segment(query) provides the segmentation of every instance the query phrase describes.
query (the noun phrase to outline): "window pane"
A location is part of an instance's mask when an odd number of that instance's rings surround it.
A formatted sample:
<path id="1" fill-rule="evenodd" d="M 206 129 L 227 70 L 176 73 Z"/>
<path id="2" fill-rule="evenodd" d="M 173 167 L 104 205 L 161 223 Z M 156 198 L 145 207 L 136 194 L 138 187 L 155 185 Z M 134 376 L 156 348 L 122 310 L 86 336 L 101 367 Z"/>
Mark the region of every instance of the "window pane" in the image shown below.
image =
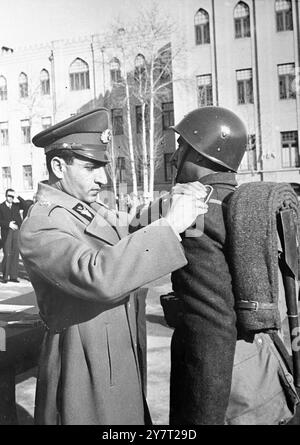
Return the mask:
<path id="1" fill-rule="evenodd" d="M 248 16 L 247 18 L 243 19 L 244 35 L 244 37 L 249 37 L 251 36 L 250 29 L 250 17 Z"/>
<path id="2" fill-rule="evenodd" d="M 136 106 L 136 131 L 137 133 L 141 133 L 142 131 L 142 107 L 140 106 Z"/>
<path id="3" fill-rule="evenodd" d="M 279 32 L 284 30 L 283 14 L 282 12 L 278 12 L 276 15 L 277 31 Z"/>
<path id="4" fill-rule="evenodd" d="M 247 17 L 249 14 L 249 8 L 245 3 L 241 2 L 239 2 L 235 8 L 234 11 L 234 18 L 240 18 Z"/>
<path id="5" fill-rule="evenodd" d="M 210 43 L 210 33 L 209 24 L 208 22 L 205 26 L 204 24 L 204 43 Z"/>
<path id="6" fill-rule="evenodd" d="M 170 160 L 173 155 L 173 153 L 165 153 L 164 156 L 164 171 L 165 181 L 167 182 L 171 182 L 173 177 L 173 171 L 174 167 L 171 164 Z"/>
<path id="7" fill-rule="evenodd" d="M 292 10 L 291 10 L 287 12 L 286 13 L 285 17 L 286 19 L 286 30 L 293 30 L 293 25 Z"/>
<path id="8" fill-rule="evenodd" d="M 244 85 L 244 81 L 238 81 L 238 103 L 240 104 L 244 104 L 245 102 L 245 98 Z"/>
<path id="9" fill-rule="evenodd" d="M 9 167 L 2 167 L 2 184 L 3 190 L 5 190 L 9 188 L 11 188 L 11 168 Z"/>
<path id="10" fill-rule="evenodd" d="M 286 85 L 285 76 L 279 76 L 279 85 L 280 99 L 286 99 L 287 97 Z"/>
<path id="11" fill-rule="evenodd" d="M 123 133 L 123 110 L 121 109 L 112 109 L 112 116 L 113 134 L 116 135 L 122 135 Z"/>
<path id="12" fill-rule="evenodd" d="M 173 102 L 168 102 L 166 103 L 162 103 L 162 126 L 163 130 L 168 130 L 170 126 L 174 125 L 174 117 Z"/>
<path id="13" fill-rule="evenodd" d="M 30 190 L 33 188 L 32 175 L 32 166 L 30 165 L 25 165 L 27 166 L 23 166 L 23 181 L 24 189 L 26 190 Z"/>
<path id="14" fill-rule="evenodd" d="M 197 25 L 204 25 L 209 22 L 209 14 L 204 10 L 202 9 L 198 9 L 200 10 L 196 13 L 194 22 L 196 26 Z"/>
<path id="15" fill-rule="evenodd" d="M 235 37 L 237 38 L 241 38 L 242 36 L 242 30 L 241 23 L 241 19 L 235 19 Z"/>
<path id="16" fill-rule="evenodd" d="M 52 118 L 49 116 L 45 117 L 42 117 L 42 126 L 43 130 L 47 129 L 48 128 L 52 125 Z"/>
<path id="17" fill-rule="evenodd" d="M 247 101 L 247 103 L 253 103 L 253 92 L 252 83 L 252 79 L 250 79 L 246 81 Z"/>
<path id="18" fill-rule="evenodd" d="M 70 66 L 69 72 L 70 88 L 72 91 L 77 90 L 89 89 L 90 88 L 89 77 L 89 69 L 88 64 L 81 59 L 77 58 Z"/>
<path id="19" fill-rule="evenodd" d="M 202 29 L 200 25 L 198 25 L 195 27 L 196 37 L 196 44 L 202 44 Z"/>
<path id="20" fill-rule="evenodd" d="M 282 167 L 299 167 L 299 158 L 298 135 L 298 131 L 290 131 L 288 132 L 281 132 L 282 157 Z"/>
<path id="21" fill-rule="evenodd" d="M 31 142 L 31 130 L 29 120 L 21 120 L 21 129 L 22 139 L 22 143 L 26 144 Z"/>

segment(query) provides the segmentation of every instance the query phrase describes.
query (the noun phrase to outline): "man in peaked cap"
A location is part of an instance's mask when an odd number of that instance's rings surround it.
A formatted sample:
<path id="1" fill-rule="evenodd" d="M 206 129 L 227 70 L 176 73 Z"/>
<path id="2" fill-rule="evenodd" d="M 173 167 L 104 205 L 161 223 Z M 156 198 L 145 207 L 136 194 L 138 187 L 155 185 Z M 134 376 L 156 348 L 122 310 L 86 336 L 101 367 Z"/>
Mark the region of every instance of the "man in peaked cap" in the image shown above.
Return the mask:
<path id="1" fill-rule="evenodd" d="M 129 235 L 126 227 L 116 224 L 120 218 L 96 200 L 102 185 L 106 183 L 105 166 L 109 160 L 108 147 L 110 136 L 107 110 L 100 108 L 67 119 L 36 135 L 33 139 L 34 144 L 45 149 L 49 180 L 38 185 L 36 200 L 21 228 L 20 235 L 20 250 L 36 294 L 41 317 L 45 324 L 46 330 L 40 358 L 36 396 L 35 423 L 40 424 L 100 424 L 104 425 L 123 424 L 142 424 L 150 422 L 142 386 L 138 354 L 136 318 L 134 303 L 136 299 L 136 289 L 186 264 L 179 236 L 195 219 L 197 215 L 207 211 L 207 206 L 202 202 L 206 192 L 203 186 L 188 185 L 178 193 L 174 189 L 172 203 L 165 217 Z M 185 211 L 184 219 L 182 213 L 183 206 Z"/>

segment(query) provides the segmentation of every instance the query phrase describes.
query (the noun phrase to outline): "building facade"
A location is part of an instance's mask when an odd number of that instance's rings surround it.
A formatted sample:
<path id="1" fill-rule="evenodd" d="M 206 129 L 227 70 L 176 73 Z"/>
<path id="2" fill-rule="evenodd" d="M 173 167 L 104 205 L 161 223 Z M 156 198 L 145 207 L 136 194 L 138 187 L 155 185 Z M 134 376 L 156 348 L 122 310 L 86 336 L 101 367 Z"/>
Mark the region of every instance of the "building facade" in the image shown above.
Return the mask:
<path id="1" fill-rule="evenodd" d="M 171 187 L 172 170 L 169 160 L 175 149 L 175 135 L 167 128 L 194 108 L 210 105 L 224 106 L 237 113 L 246 123 L 249 134 L 249 145 L 238 175 L 239 182 L 263 180 L 274 181 L 300 182 L 299 140 L 300 136 L 300 45 L 299 0 L 251 0 L 247 1 L 225 0 L 173 0 L 171 12 L 179 30 L 172 37 L 172 49 L 181 46 L 180 57 L 173 58 L 172 67 L 172 86 L 159 105 L 157 123 L 162 137 L 155 178 L 155 191 L 167 190 Z M 47 177 L 44 152 L 30 143 L 33 135 L 53 124 L 76 113 L 100 106 L 106 106 L 110 111 L 113 126 L 115 162 L 118 183 L 127 183 L 127 192 L 131 192 L 131 178 L 128 155 L 127 115 L 121 83 L 126 73 L 134 73 L 144 57 L 138 50 L 129 58 L 99 34 L 72 40 L 60 40 L 30 47 L 11 49 L 3 46 L 0 58 L 0 198 L 4 196 L 5 188 L 12 187 L 23 197 L 30 198 L 34 195 L 38 181 Z M 134 138 L 134 146 L 139 146 L 141 138 L 141 105 L 131 97 L 131 120 Z M 141 161 L 136 153 L 136 164 L 138 187 L 142 188 Z"/>
<path id="2" fill-rule="evenodd" d="M 238 177 L 239 182 L 244 182 L 261 180 L 272 181 L 300 182 L 299 170 L 300 102 L 299 90 L 300 86 L 299 55 L 300 51 L 299 30 L 299 0 L 253 0 L 247 1 L 225 0 L 186 0 L 178 3 L 177 12 L 180 18 L 180 28 L 185 38 L 185 50 L 182 60 L 173 65 L 174 75 L 183 80 L 174 83 L 174 110 L 176 123 L 189 111 L 199 106 L 210 105 L 224 106 L 237 113 L 246 123 L 249 134 L 248 150 L 243 160 Z"/>
<path id="3" fill-rule="evenodd" d="M 137 53 L 131 60 L 125 60 L 119 49 L 104 45 L 104 36 L 95 35 L 74 40 L 62 40 L 43 45 L 24 48 L 11 49 L 3 46 L 0 60 L 0 197 L 4 198 L 5 189 L 12 187 L 23 197 L 32 199 L 39 181 L 47 178 L 45 159 L 43 149 L 34 147 L 31 141 L 35 134 L 60 121 L 77 113 L 87 111 L 95 107 L 104 106 L 109 109 L 114 134 L 113 138 L 117 184 L 122 183 L 122 193 L 131 192 L 131 178 L 128 154 L 128 132 L 123 80 L 125 75 L 124 66 L 126 61 L 126 68 L 129 78 L 134 71 L 141 55 Z M 160 153 L 156 160 L 155 190 L 169 190 L 171 181 L 171 173 L 168 160 L 175 148 L 175 138 L 173 133 L 168 127 L 174 123 L 172 87 L 171 84 L 168 93 L 160 104 L 156 121 L 161 132 Z M 132 97 L 131 102 L 131 122 L 133 129 L 134 147 L 139 146 L 141 137 L 141 105 Z M 142 168 L 139 153 L 135 153 L 138 188 L 142 189 Z"/>

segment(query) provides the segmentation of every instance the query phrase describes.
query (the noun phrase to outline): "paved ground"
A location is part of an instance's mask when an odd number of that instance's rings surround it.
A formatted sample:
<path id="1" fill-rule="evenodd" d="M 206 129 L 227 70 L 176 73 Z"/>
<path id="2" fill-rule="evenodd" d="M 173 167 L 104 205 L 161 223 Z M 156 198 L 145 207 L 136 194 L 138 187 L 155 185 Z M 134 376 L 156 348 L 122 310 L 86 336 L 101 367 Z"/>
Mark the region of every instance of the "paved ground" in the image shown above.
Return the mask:
<path id="1" fill-rule="evenodd" d="M 166 324 L 164 320 L 162 309 L 160 305 L 159 296 L 171 290 L 170 277 L 166 276 L 161 279 L 152 283 L 149 287 L 146 309 L 147 321 L 148 380 L 148 387 L 147 398 L 154 425 L 168 425 L 169 380 L 170 364 L 170 342 L 172 331 Z M 28 425 L 33 424 L 34 401 L 36 380 L 36 367 L 17 377 L 16 394 L 16 398 L 18 406 L 18 417 L 20 425 Z M 28 298 L 34 293 L 31 285 L 26 276 L 25 270 L 21 266 L 20 283 L 16 284 L 10 282 L 6 284 L 0 283 L 0 300 L 17 299 L 14 303 L 23 304 L 28 304 Z M 300 423 L 299 418 L 296 424 Z"/>
<path id="2" fill-rule="evenodd" d="M 168 292 L 171 288 L 169 276 L 167 276 L 151 284 L 148 294 L 146 310 L 147 318 L 147 331 L 148 335 L 147 340 L 148 362 L 148 390 L 147 397 L 151 414 L 154 424 L 168 424 L 169 377 L 170 364 L 169 347 L 172 330 L 165 324 L 162 311 L 159 300 L 159 295 Z M 16 398 L 18 406 L 18 411 L 19 423 L 29 425 L 33 423 L 34 400 L 36 381 L 36 368 L 35 368 L 17 377 L 16 393 Z M 20 283 L 17 284 L 9 282 L 6 284 L 0 283 L 0 300 L 6 300 L 15 297 L 20 297 L 18 303 L 20 305 L 23 298 L 25 304 L 28 297 L 29 293 L 33 292 L 30 282 L 26 279 L 26 274 L 21 268 L 20 279 Z"/>

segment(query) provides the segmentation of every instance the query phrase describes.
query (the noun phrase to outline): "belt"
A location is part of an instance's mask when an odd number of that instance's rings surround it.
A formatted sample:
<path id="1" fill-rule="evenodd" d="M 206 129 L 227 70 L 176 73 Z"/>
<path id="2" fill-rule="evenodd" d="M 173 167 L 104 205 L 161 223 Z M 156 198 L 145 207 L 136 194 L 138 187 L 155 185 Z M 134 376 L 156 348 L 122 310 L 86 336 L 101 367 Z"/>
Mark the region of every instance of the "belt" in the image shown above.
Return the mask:
<path id="1" fill-rule="evenodd" d="M 264 303 L 256 301 L 239 300 L 235 305 L 235 308 L 239 310 L 248 310 L 252 311 L 263 310 L 273 310 L 278 308 L 278 305 L 275 303 Z"/>

